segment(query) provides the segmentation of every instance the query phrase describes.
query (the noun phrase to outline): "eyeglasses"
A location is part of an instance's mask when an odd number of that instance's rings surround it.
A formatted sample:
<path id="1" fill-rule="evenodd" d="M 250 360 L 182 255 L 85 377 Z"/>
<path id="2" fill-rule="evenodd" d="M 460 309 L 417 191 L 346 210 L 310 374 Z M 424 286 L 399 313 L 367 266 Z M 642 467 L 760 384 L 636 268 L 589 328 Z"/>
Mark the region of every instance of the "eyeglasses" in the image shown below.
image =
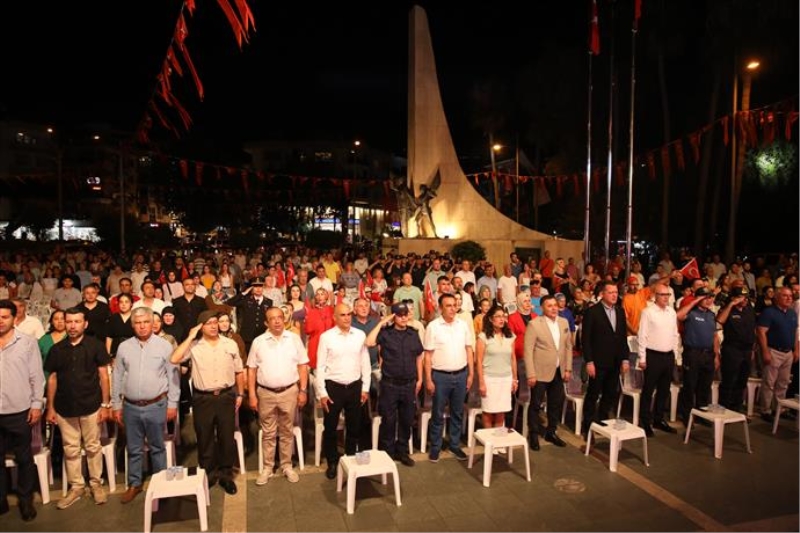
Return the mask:
<path id="1" fill-rule="evenodd" d="M 656 293 L 656 296 L 668 296 L 666 297 L 670 296 L 670 293 Z"/>

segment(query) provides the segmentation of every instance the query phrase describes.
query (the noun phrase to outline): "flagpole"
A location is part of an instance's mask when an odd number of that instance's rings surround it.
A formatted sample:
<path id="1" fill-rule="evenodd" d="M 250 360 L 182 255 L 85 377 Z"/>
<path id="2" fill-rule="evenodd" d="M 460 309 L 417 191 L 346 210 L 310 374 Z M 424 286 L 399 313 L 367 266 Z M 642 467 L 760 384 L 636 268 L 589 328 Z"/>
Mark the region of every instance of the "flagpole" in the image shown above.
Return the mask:
<path id="1" fill-rule="evenodd" d="M 587 152 L 586 175 L 585 213 L 584 228 L 584 267 L 591 263 L 590 246 L 590 210 L 591 188 L 591 158 L 592 120 L 592 73 L 593 53 L 590 51 L 588 55 L 589 59 L 588 64 L 588 92 L 587 137 Z"/>
<path id="2" fill-rule="evenodd" d="M 611 192 L 613 165 L 613 110 L 615 83 L 614 68 L 614 36 L 615 4 L 613 0 L 611 1 L 611 35 L 609 77 L 610 76 L 608 131 L 607 179 L 606 220 L 604 245 L 605 249 L 604 267 L 605 273 L 609 273 L 611 219 Z"/>
<path id="3" fill-rule="evenodd" d="M 630 105 L 629 140 L 628 171 L 628 188 L 627 211 L 626 246 L 626 278 L 630 275 L 631 269 L 632 243 L 632 233 L 633 213 L 632 206 L 633 202 L 634 142 L 634 131 L 635 87 L 636 80 L 635 71 L 636 38 L 638 30 L 638 21 L 640 5 L 637 0 L 636 12 L 632 29 L 631 70 Z"/>

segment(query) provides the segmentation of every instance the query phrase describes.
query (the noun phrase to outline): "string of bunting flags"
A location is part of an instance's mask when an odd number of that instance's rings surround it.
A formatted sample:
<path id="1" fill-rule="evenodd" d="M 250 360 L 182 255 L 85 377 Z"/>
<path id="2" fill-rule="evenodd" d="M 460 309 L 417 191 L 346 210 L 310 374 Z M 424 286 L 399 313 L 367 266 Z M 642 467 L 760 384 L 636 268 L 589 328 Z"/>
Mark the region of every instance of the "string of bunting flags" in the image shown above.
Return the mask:
<path id="1" fill-rule="evenodd" d="M 797 97 L 793 97 L 777 103 L 753 110 L 736 112 L 735 120 L 731 120 L 731 113 L 690 133 L 686 137 L 694 164 L 699 165 L 703 137 L 715 127 L 719 127 L 722 133 L 724 146 L 728 146 L 732 136 L 736 135 L 736 140 L 747 148 L 769 145 L 777 139 L 781 132 L 787 141 L 791 141 L 793 129 L 799 114 L 795 109 Z M 678 138 L 660 147 L 634 157 L 634 164 L 638 166 L 645 165 L 650 180 L 657 180 L 657 162 L 659 162 L 663 176 L 673 175 L 673 158 L 678 171 L 682 172 L 686 171 L 686 156 L 684 138 Z M 545 183 L 554 185 L 557 198 L 563 197 L 567 185 L 571 183 L 575 196 L 580 196 L 587 176 L 585 172 L 571 174 L 534 176 L 519 175 L 519 183 L 535 182 L 538 186 Z M 614 184 L 617 188 L 626 186 L 628 170 L 627 160 L 614 164 Z M 596 167 L 592 172 L 592 187 L 594 193 L 599 193 L 608 167 Z M 506 192 L 513 190 L 514 182 L 517 178 L 515 174 L 497 172 L 495 175 L 503 182 Z M 481 180 L 490 180 L 494 173 L 490 171 L 466 175 L 478 186 Z"/>
<path id="2" fill-rule="evenodd" d="M 137 126 L 134 137 L 142 144 L 149 144 L 149 133 L 153 126 L 153 116 L 166 129 L 176 137 L 181 138 L 180 131 L 170 116 L 175 114 L 185 130 L 189 131 L 192 122 L 191 116 L 175 94 L 173 87 L 176 73 L 181 79 L 184 75 L 184 69 L 191 75 L 199 100 L 204 100 L 204 88 L 190 55 L 186 43 L 189 33 L 187 19 L 194 14 L 196 7 L 195 0 L 185 0 L 181 5 L 177 21 L 161 67 L 157 76 L 156 84 L 147 106 L 147 110 Z M 235 9 L 230 0 L 217 0 L 233 31 L 236 40 L 241 51 L 243 43 L 249 42 L 250 33 L 255 31 L 255 20 L 246 0 L 234 0 Z"/>

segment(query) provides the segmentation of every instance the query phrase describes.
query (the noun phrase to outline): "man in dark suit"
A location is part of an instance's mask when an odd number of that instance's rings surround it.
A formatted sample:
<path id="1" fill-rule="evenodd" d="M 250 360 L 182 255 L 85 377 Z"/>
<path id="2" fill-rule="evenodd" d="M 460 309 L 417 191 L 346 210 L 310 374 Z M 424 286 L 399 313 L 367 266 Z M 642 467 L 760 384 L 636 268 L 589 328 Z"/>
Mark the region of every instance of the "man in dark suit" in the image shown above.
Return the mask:
<path id="1" fill-rule="evenodd" d="M 586 435 L 591 423 L 605 419 L 617 401 L 619 390 L 618 370 L 624 373 L 629 371 L 629 349 L 627 343 L 625 314 L 621 307 L 617 305 L 619 295 L 617 285 L 610 281 L 602 281 L 599 288 L 600 301 L 585 311 L 582 324 L 582 339 L 583 355 L 589 380 L 583 408 L 583 420 L 581 433 Z M 598 395 L 600 395 L 600 407 L 596 409 Z"/>

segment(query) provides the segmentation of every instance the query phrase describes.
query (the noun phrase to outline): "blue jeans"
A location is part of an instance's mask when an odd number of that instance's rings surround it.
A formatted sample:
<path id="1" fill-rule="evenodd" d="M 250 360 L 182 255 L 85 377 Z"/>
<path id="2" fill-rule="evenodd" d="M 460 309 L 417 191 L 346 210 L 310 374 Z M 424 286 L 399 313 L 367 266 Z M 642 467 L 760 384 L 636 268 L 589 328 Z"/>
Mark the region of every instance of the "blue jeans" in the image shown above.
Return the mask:
<path id="1" fill-rule="evenodd" d="M 435 386 L 432 408 L 432 415 L 430 431 L 431 451 L 432 455 L 438 454 L 442 447 L 443 418 L 445 403 L 449 404 L 450 410 L 450 424 L 449 429 L 451 450 L 460 448 L 460 440 L 463 423 L 464 407 L 467 394 L 467 370 L 465 369 L 455 374 L 432 371 L 432 376 Z"/>
<path id="2" fill-rule="evenodd" d="M 141 407 L 125 402 L 123 406 L 123 418 L 126 434 L 126 444 L 128 452 L 128 486 L 134 486 L 141 487 L 143 483 L 143 469 L 144 443 L 146 438 L 151 455 L 153 474 L 166 469 L 166 451 L 164 442 L 166 422 L 167 398 L 163 399 L 150 405 Z"/>

